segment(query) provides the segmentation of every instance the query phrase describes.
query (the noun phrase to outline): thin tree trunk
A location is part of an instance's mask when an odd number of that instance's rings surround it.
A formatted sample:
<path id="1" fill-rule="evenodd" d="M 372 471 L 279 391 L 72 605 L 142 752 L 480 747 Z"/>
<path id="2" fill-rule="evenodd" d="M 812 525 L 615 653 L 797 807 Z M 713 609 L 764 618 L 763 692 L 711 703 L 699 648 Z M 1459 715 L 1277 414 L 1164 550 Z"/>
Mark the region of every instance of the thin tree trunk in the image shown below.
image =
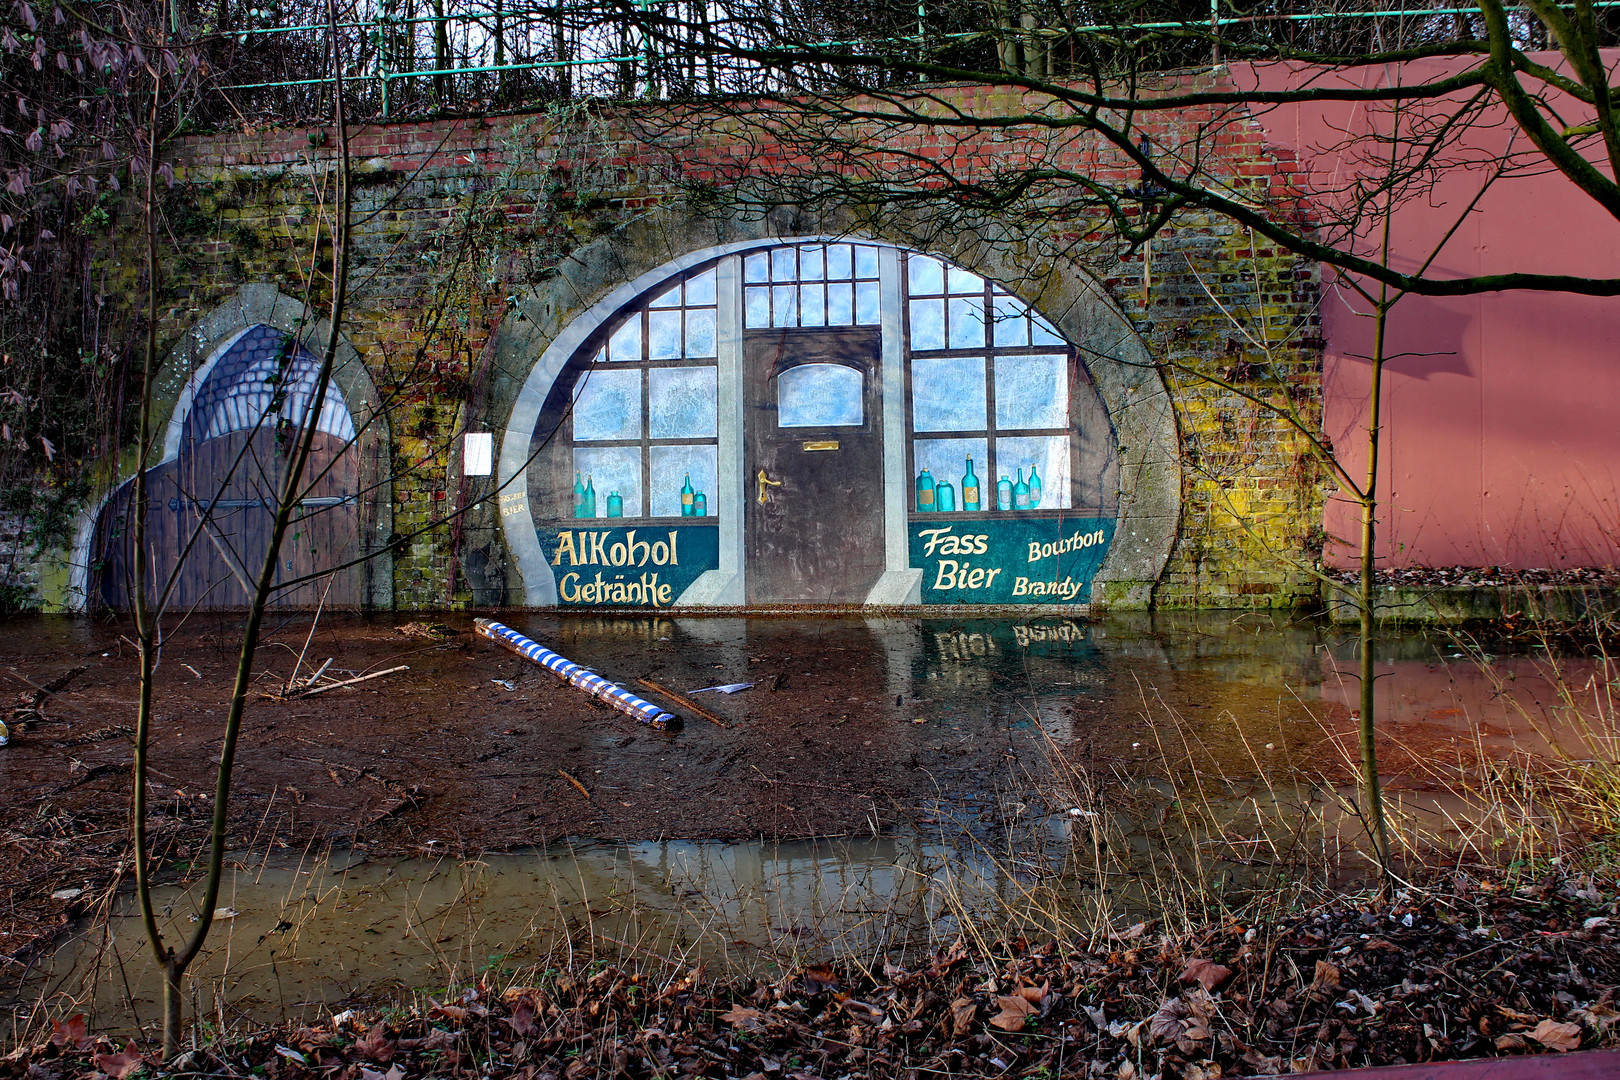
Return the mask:
<path id="1" fill-rule="evenodd" d="M 1387 884 L 1391 868 L 1386 821 L 1383 808 L 1375 739 L 1376 692 L 1375 651 L 1376 637 L 1375 582 L 1378 461 L 1381 430 L 1381 386 L 1385 352 L 1385 333 L 1388 315 L 1387 289 L 1381 289 L 1376 318 L 1369 393 L 1367 477 L 1361 501 L 1361 539 L 1359 596 L 1360 707 L 1359 718 L 1362 796 L 1382 881 Z"/>

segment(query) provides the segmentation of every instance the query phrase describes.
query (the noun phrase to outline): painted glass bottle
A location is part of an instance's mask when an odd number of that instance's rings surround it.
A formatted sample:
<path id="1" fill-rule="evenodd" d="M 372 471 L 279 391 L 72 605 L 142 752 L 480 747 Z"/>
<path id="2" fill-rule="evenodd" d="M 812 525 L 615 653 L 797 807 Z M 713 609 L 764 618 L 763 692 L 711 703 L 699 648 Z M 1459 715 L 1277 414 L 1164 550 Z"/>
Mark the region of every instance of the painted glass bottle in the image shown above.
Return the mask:
<path id="1" fill-rule="evenodd" d="M 596 495 L 592 477 L 587 473 L 585 490 L 583 498 L 583 518 L 593 518 L 597 517 L 596 508 Z"/>
<path id="2" fill-rule="evenodd" d="M 921 512 L 931 512 L 936 509 L 935 500 L 935 482 L 929 470 L 925 468 L 921 472 L 916 482 L 916 511 Z"/>
<path id="3" fill-rule="evenodd" d="M 955 508 L 955 493 L 954 486 L 946 481 L 939 481 L 935 488 L 935 507 L 938 512 L 953 512 Z"/>
<path id="4" fill-rule="evenodd" d="M 684 483 L 680 493 L 681 497 L 681 516 L 694 516 L 695 493 L 690 481 L 690 475 L 686 474 Z"/>
<path id="5" fill-rule="evenodd" d="M 1029 508 L 1034 509 L 1039 507 L 1042 496 L 1042 484 L 1035 467 L 1032 463 L 1028 484 L 1029 488 Z"/>
<path id="6" fill-rule="evenodd" d="M 574 488 L 574 504 L 573 515 L 575 519 L 586 517 L 585 508 L 585 496 L 586 490 L 580 474 L 577 470 Z"/>
<path id="7" fill-rule="evenodd" d="M 692 515 L 699 517 L 705 517 L 707 512 L 707 502 L 705 492 L 699 491 L 694 494 Z"/>
<path id="8" fill-rule="evenodd" d="M 1029 510 L 1029 488 L 1023 476 L 1023 471 L 1020 467 L 1017 471 L 1017 478 L 1012 488 L 1013 509 L 1018 510 Z"/>
<path id="9" fill-rule="evenodd" d="M 962 507 L 964 511 L 976 511 L 980 509 L 980 496 L 979 481 L 974 472 L 972 458 L 968 457 L 966 461 L 966 470 L 962 478 Z"/>
<path id="10" fill-rule="evenodd" d="M 606 516 L 610 518 L 623 518 L 623 501 L 618 491 L 614 490 L 609 493 L 606 503 Z"/>
<path id="11" fill-rule="evenodd" d="M 1005 511 L 1013 509 L 1013 484 L 1004 474 L 997 483 L 996 490 L 996 509 Z"/>

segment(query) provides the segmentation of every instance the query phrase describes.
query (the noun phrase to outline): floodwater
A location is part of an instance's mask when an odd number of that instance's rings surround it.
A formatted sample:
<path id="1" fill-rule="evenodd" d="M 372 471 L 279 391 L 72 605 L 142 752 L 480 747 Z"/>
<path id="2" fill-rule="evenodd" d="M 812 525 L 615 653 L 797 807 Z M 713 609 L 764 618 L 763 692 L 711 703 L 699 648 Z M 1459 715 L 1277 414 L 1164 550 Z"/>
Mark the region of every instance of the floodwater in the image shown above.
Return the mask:
<path id="1" fill-rule="evenodd" d="M 480 642 L 411 646 L 412 678 L 366 696 L 343 691 L 265 712 L 261 742 L 244 741 L 241 801 L 270 822 L 232 860 L 208 949 L 197 965 L 191 1014 L 228 1022 L 314 1016 L 352 1004 L 436 997 L 483 975 L 501 984 L 570 958 L 769 972 L 811 960 L 909 953 L 946 942 L 975 923 L 1092 929 L 1181 912 L 1285 878 L 1344 881 L 1365 871 L 1360 828 L 1351 809 L 1356 695 L 1351 637 L 1316 623 L 1208 615 L 1076 619 L 607 619 L 511 616 L 509 623 L 632 689 L 638 676 L 684 691 L 750 680 L 753 690 L 700 698 L 729 728 L 691 717 L 680 735 L 656 736 L 625 719 L 582 708 L 571 690 Z M 1493 829 L 1464 783 L 1481 759 L 1531 753 L 1615 757 L 1612 667 L 1598 658 L 1469 655 L 1448 637 L 1404 634 L 1379 646 L 1381 757 L 1402 843 L 1478 844 Z M 157 981 L 127 893 L 31 968 L 19 1006 L 90 1010 L 94 1029 L 126 1031 L 157 1020 Z M 174 787 L 176 816 L 206 777 L 210 685 L 230 657 L 202 630 L 169 646 L 180 704 L 159 795 Z M 16 622 L 0 627 L 22 669 L 48 655 L 107 661 L 78 692 L 104 710 L 121 694 L 115 633 L 77 623 L 49 623 L 24 641 Z M 392 621 L 354 620 L 321 628 L 312 652 L 358 672 L 399 662 Z M 192 926 L 201 889 L 184 882 L 161 887 L 158 901 L 171 934 Z M 283 628 L 288 648 L 266 650 L 267 680 L 289 675 L 308 621 Z M 41 759 L 0 758 L 0 787 L 24 791 Z"/>

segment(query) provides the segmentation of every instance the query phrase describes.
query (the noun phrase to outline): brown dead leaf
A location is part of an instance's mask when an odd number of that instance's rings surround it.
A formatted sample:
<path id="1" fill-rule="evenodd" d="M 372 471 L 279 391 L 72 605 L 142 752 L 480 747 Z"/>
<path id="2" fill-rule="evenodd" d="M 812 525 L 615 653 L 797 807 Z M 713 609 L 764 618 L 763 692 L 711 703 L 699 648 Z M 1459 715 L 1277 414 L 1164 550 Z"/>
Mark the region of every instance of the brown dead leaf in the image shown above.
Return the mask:
<path id="1" fill-rule="evenodd" d="M 803 979 L 806 993 L 813 994 L 819 993 L 824 990 L 836 988 L 839 984 L 839 979 L 831 967 L 826 965 L 815 965 L 805 969 Z"/>
<path id="2" fill-rule="evenodd" d="M 1173 998 L 1164 1002 L 1159 1009 L 1148 1021 L 1148 1034 L 1155 1043 L 1165 1044 L 1173 1042 L 1190 1026 L 1187 1019 L 1189 1011 L 1185 1003 L 1179 998 Z"/>
<path id="3" fill-rule="evenodd" d="M 51 1043 L 59 1047 L 70 1048 L 82 1051 L 91 1049 L 95 1044 L 95 1039 L 87 1034 L 86 1014 L 77 1013 L 62 1021 L 52 1020 L 52 1028 Z"/>
<path id="4" fill-rule="evenodd" d="M 1528 1048 L 1528 1041 L 1522 1036 L 1514 1034 L 1505 1034 L 1498 1037 L 1495 1041 L 1495 1048 L 1502 1052 L 1523 1050 Z"/>
<path id="5" fill-rule="evenodd" d="M 1000 1007 L 1000 1012 L 988 1021 L 991 1025 L 1009 1032 L 1018 1032 L 1023 1029 L 1029 1016 L 1038 1010 L 1022 993 L 997 997 L 997 1003 Z"/>
<path id="6" fill-rule="evenodd" d="M 136 1051 L 135 1044 L 131 1040 L 122 1053 L 108 1054 L 95 1054 L 94 1059 L 97 1068 L 113 1080 L 123 1080 L 145 1064 L 144 1058 Z"/>
<path id="7" fill-rule="evenodd" d="M 386 1073 L 361 1066 L 361 1080 L 404 1080 L 405 1072 L 399 1064 L 393 1064 Z"/>
<path id="8" fill-rule="evenodd" d="M 1220 1080 L 1223 1075 L 1222 1066 L 1215 1060 L 1204 1060 L 1186 1066 L 1182 1075 L 1184 1080 Z"/>
<path id="9" fill-rule="evenodd" d="M 387 1038 L 385 1025 L 379 1022 L 362 1038 L 356 1041 L 352 1049 L 360 1058 L 381 1063 L 388 1063 L 395 1053 L 395 1041 Z"/>
<path id="10" fill-rule="evenodd" d="M 1214 993 L 1229 980 L 1233 974 L 1230 968 L 1205 958 L 1195 958 L 1189 962 L 1179 978 L 1184 983 L 1198 982 L 1207 991 Z"/>
<path id="11" fill-rule="evenodd" d="M 976 1017 L 978 1006 L 971 998 L 958 998 L 951 1003 L 952 1032 L 954 1037 L 960 1038 L 968 1034 Z"/>
<path id="12" fill-rule="evenodd" d="M 1193 1021 L 1182 1031 L 1175 1038 L 1176 1047 L 1181 1053 L 1189 1056 L 1198 1053 L 1206 1042 L 1211 1038 L 1211 1032 L 1209 1028 L 1199 1021 Z"/>
<path id="13" fill-rule="evenodd" d="M 1338 967 L 1326 961 L 1320 960 L 1316 961 L 1314 977 L 1311 986 L 1311 990 L 1332 990 L 1338 988 L 1341 984 L 1341 973 Z"/>
<path id="14" fill-rule="evenodd" d="M 928 970 L 929 975 L 936 978 L 944 974 L 952 967 L 967 957 L 968 950 L 963 938 L 958 938 L 947 950 L 937 953 L 934 959 L 930 964 Z"/>
<path id="15" fill-rule="evenodd" d="M 764 1014 L 759 1010 L 738 1005 L 733 1005 L 728 1011 L 719 1015 L 718 1019 L 727 1022 L 737 1029 L 745 1031 L 759 1031 L 765 1029 Z"/>
<path id="16" fill-rule="evenodd" d="M 523 1038 L 529 1038 L 540 1030 L 535 1022 L 537 1011 L 534 1000 L 530 995 L 519 996 L 513 1007 L 511 1015 L 507 1022 L 515 1034 Z"/>
<path id="17" fill-rule="evenodd" d="M 1564 1023 L 1545 1018 L 1530 1033 L 1530 1037 L 1550 1049 L 1561 1052 L 1566 1052 L 1578 1049 L 1581 1042 L 1581 1029 L 1578 1024 Z"/>
<path id="18" fill-rule="evenodd" d="M 883 1010 L 873 1005 L 850 997 L 842 1003 L 845 1011 L 852 1019 L 870 1026 L 878 1026 L 885 1020 L 885 1014 Z"/>
<path id="19" fill-rule="evenodd" d="M 1031 1004 L 1037 1007 L 1042 1005 L 1050 992 L 1050 982 L 1044 982 L 1040 987 L 1025 986 L 1018 988 L 1013 992 L 1023 997 Z"/>
<path id="20" fill-rule="evenodd" d="M 429 1019 L 448 1019 L 456 1023 L 465 1022 L 468 1016 L 469 1010 L 460 1006 L 435 1003 L 429 1011 Z"/>

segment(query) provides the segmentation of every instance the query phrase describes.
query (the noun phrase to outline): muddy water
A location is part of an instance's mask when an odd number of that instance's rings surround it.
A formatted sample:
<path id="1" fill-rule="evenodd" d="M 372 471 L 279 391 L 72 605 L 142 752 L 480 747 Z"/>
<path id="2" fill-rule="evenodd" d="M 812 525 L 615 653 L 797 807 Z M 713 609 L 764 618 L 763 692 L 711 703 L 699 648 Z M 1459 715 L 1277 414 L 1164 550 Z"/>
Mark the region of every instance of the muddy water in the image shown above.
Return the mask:
<path id="1" fill-rule="evenodd" d="M 753 680 L 753 691 L 699 698 L 731 727 L 694 720 L 680 736 L 658 736 L 588 709 L 543 673 L 463 637 L 450 645 L 401 639 L 379 619 L 324 623 L 311 648 L 354 674 L 409 661 L 413 671 L 385 688 L 260 707 L 242 756 L 238 803 L 252 810 L 273 854 L 233 864 L 209 950 L 197 967 L 195 1015 L 266 1020 L 433 992 L 487 972 L 502 980 L 556 955 L 768 969 L 804 958 L 912 949 L 954 934 L 963 912 L 1083 924 L 1127 919 L 1288 875 L 1358 873 L 1360 834 L 1341 797 L 1350 793 L 1356 689 L 1351 641 L 1316 624 L 1205 615 L 1104 620 L 610 619 L 513 616 L 507 621 L 578 661 L 631 686 L 639 675 L 682 690 Z M 1499 657 L 1483 668 L 1445 638 L 1390 637 L 1379 653 L 1383 768 L 1411 843 L 1467 838 L 1468 801 L 1449 789 L 1478 756 L 1559 747 L 1579 758 L 1615 750 L 1572 718 L 1605 707 L 1611 674 L 1594 660 Z M 27 980 L 22 1005 L 91 1009 L 101 1030 L 153 1023 L 156 982 L 126 897 L 103 924 L 82 926 Z M 132 694 L 116 628 L 46 619 L 0 625 L 2 659 L 39 679 L 51 661 L 92 666 L 55 712 L 70 734 L 108 720 Z M 172 717 L 157 794 L 179 813 L 208 777 L 218 672 L 230 665 L 228 625 L 171 640 L 165 676 Z M 62 791 L 59 776 L 118 761 L 124 742 L 64 740 L 56 764 L 41 741 L 0 758 L 0 794 Z M 309 626 L 289 624 L 263 653 L 266 683 L 287 677 Z M 186 930 L 198 897 L 177 885 L 161 896 L 173 930 Z M 580 798 L 559 771 L 589 787 Z M 405 784 L 424 793 L 401 807 Z"/>

